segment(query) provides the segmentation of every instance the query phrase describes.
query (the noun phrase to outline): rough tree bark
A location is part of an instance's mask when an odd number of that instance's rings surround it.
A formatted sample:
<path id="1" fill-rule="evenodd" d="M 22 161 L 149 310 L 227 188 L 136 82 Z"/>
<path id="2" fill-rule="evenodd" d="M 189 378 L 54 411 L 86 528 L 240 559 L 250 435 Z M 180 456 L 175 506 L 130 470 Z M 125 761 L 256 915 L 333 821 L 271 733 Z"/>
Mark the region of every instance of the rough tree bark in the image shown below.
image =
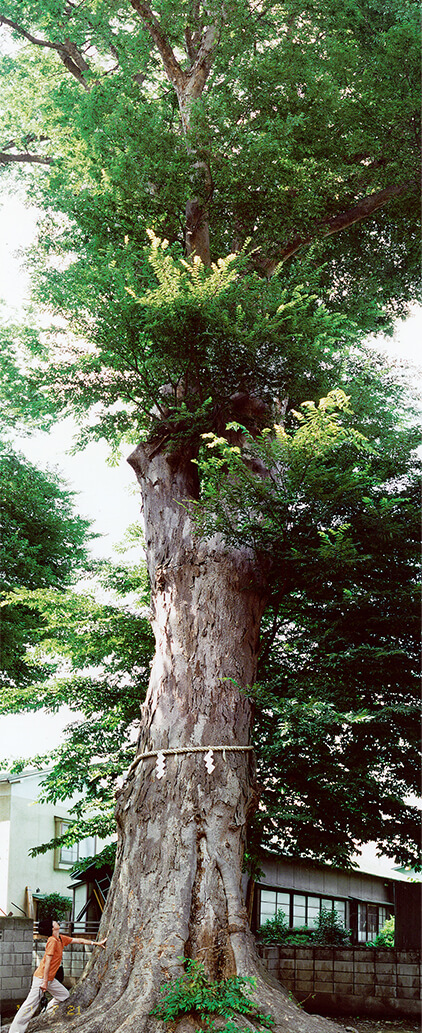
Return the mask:
<path id="1" fill-rule="evenodd" d="M 116 870 L 103 916 L 99 938 L 108 937 L 106 950 L 92 959 L 78 987 L 55 1020 L 55 1028 L 86 1033 L 151 1033 L 166 1027 L 149 1013 L 157 1001 L 159 985 L 182 972 L 181 957 L 198 958 L 214 980 L 235 974 L 257 978 L 255 998 L 262 1011 L 274 1014 L 276 1033 L 324 1033 L 338 1028 L 327 1020 L 303 1013 L 265 972 L 255 951 L 240 885 L 247 816 L 257 801 L 253 752 L 243 751 L 214 754 L 215 771 L 207 772 L 203 753 L 188 752 L 166 757 L 166 776 L 156 778 L 156 757 L 139 760 L 139 754 L 177 748 L 250 745 L 252 710 L 246 689 L 255 679 L 260 623 L 266 597 L 265 574 L 247 551 L 228 551 L 217 538 L 203 542 L 196 537 L 189 510 L 197 491 L 197 472 L 188 455 L 168 455 L 152 444 L 139 446 L 129 459 L 141 483 L 147 552 L 152 589 L 153 622 L 157 648 L 143 713 L 138 756 L 116 803 L 119 838 Z M 198 1030 L 198 1019 L 186 1017 L 175 1026 L 177 1033 Z M 240 1018 L 241 1028 L 255 1028 Z"/>

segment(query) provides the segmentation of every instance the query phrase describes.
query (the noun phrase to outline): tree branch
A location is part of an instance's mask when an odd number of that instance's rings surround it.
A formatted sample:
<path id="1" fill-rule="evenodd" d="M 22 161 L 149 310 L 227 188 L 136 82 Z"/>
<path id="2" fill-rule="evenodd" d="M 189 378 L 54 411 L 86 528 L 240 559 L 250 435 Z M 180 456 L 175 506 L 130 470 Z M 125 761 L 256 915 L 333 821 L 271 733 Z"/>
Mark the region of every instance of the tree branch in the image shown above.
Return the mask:
<path id="1" fill-rule="evenodd" d="M 45 157 L 29 152 L 25 152 L 14 154 L 7 153 L 3 151 L 0 151 L 0 165 L 4 165 L 18 162 L 21 163 L 37 163 L 47 165 L 52 164 L 53 160 L 51 157 Z"/>
<path id="2" fill-rule="evenodd" d="M 199 41 L 197 37 L 198 34 L 196 32 L 193 36 L 188 25 L 187 27 L 186 25 L 184 34 L 185 38 L 186 48 L 188 56 L 192 63 L 197 59 L 198 53 L 198 45 Z"/>
<path id="3" fill-rule="evenodd" d="M 196 98 L 200 96 L 211 69 L 214 50 L 219 38 L 220 31 L 216 23 L 204 28 L 196 59 L 190 70 L 189 77 L 189 81 L 191 85 L 190 94 Z"/>
<path id="4" fill-rule="evenodd" d="M 36 37 L 29 32 L 16 22 L 0 14 L 0 25 L 6 25 L 25 39 L 38 47 L 50 49 L 54 50 L 59 56 L 66 68 L 86 90 L 90 89 L 84 77 L 83 73 L 89 70 L 89 66 L 85 59 L 76 46 L 68 39 L 61 43 L 54 43 L 50 41 Z"/>
<path id="5" fill-rule="evenodd" d="M 3 144 L 0 150 L 0 164 L 8 164 L 13 162 L 51 164 L 53 160 L 52 157 L 35 154 L 27 150 L 20 152 L 10 154 L 6 153 L 12 149 L 22 145 L 27 149 L 27 145 L 33 142 L 41 143 L 47 141 L 49 137 L 38 137 L 33 133 L 28 133 L 22 138 L 9 140 Z"/>
<path id="6" fill-rule="evenodd" d="M 296 235 L 284 246 L 272 252 L 270 256 L 264 256 L 258 248 L 254 253 L 253 261 L 256 268 L 270 277 L 278 264 L 286 261 L 304 247 L 318 238 L 324 238 L 336 234 L 369 217 L 376 211 L 407 191 L 416 189 L 416 180 L 409 180 L 401 184 L 388 187 L 382 190 L 373 192 L 360 200 L 357 204 L 343 212 L 334 216 L 329 216 L 324 220 L 316 223 L 312 231 L 305 236 Z"/>
<path id="7" fill-rule="evenodd" d="M 66 39 L 63 44 L 57 44 L 57 52 L 65 66 L 68 70 L 86 90 L 90 89 L 84 77 L 84 73 L 89 71 L 89 65 L 74 43 L 70 39 Z"/>
<path id="8" fill-rule="evenodd" d="M 143 0 L 130 0 L 132 6 L 139 15 L 143 23 L 148 30 L 162 58 L 164 69 L 169 80 L 175 88 L 181 88 L 185 82 L 186 74 L 181 67 L 175 56 L 171 47 L 157 19 L 153 13 L 148 3 L 143 2 Z"/>
<path id="9" fill-rule="evenodd" d="M 176 91 L 181 107 L 185 98 L 197 98 L 201 95 L 203 87 L 211 69 L 214 49 L 219 37 L 220 29 L 217 20 L 209 25 L 203 27 L 202 32 L 198 30 L 192 35 L 188 26 L 185 31 L 186 52 L 192 63 L 189 70 L 182 69 L 157 19 L 153 13 L 148 3 L 143 0 L 130 0 L 132 6 L 136 11 L 149 32 L 160 53 L 166 74 Z M 221 23 L 224 19 L 223 4 L 221 6 Z M 197 14 L 199 18 L 199 4 Z"/>
<path id="10" fill-rule="evenodd" d="M 26 148 L 29 143 L 36 142 L 44 142 L 50 138 L 46 137 L 38 137 L 33 133 L 27 133 L 25 136 L 17 138 L 12 139 L 2 144 L 2 150 L 5 151 L 9 150 L 14 147 L 17 147 L 19 143 Z"/>
<path id="11" fill-rule="evenodd" d="M 57 50 L 57 44 L 35 37 L 21 26 L 14 21 L 0 14 L 0 26 L 4 24 L 8 26 L 30 42 L 38 46 L 47 48 Z"/>

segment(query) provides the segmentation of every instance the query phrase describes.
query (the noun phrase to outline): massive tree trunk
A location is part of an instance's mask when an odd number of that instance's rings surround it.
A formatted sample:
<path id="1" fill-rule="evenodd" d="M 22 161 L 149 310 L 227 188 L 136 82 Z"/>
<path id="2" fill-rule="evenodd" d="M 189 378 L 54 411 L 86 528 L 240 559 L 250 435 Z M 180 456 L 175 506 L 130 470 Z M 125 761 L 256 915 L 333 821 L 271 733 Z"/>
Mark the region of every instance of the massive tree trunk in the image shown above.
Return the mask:
<path id="1" fill-rule="evenodd" d="M 191 500 L 197 493 L 196 468 L 187 456 L 166 456 L 159 447 L 140 445 L 129 459 L 142 485 L 148 563 L 152 586 L 153 620 L 157 646 L 147 698 L 143 708 L 139 752 L 116 803 L 119 834 L 117 864 L 99 934 L 108 937 L 106 950 L 93 957 L 79 986 L 55 1021 L 65 1030 L 89 1033 L 151 1033 L 166 1026 L 149 1013 L 157 1002 L 159 986 L 182 971 L 182 957 L 201 959 L 210 977 L 218 980 L 234 974 L 257 978 L 255 998 L 261 1009 L 274 1015 L 278 1032 L 295 1033 L 335 1029 L 331 1022 L 303 1014 L 265 974 L 256 955 L 241 890 L 241 872 L 248 812 L 256 806 L 255 770 L 250 744 L 252 709 L 246 689 L 255 679 L 260 621 L 265 603 L 265 573 L 247 551 L 227 551 L 218 539 L 200 542 L 195 535 L 190 515 Z M 198 1017 L 179 1021 L 177 1032 L 198 1030 Z M 157 778 L 157 751 L 183 751 L 165 755 L 165 774 Z M 205 754 L 212 747 L 227 747 L 214 753 L 214 770 L 207 770 Z"/>

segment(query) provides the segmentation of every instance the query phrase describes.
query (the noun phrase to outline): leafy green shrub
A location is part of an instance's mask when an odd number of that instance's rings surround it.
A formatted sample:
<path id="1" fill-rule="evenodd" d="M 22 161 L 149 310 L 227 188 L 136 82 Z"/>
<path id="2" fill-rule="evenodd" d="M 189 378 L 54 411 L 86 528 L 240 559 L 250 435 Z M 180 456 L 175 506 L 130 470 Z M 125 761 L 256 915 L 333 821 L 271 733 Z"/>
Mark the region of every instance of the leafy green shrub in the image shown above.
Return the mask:
<path id="1" fill-rule="evenodd" d="M 284 943 L 289 933 L 289 929 L 285 914 L 280 908 L 274 917 L 275 918 L 270 918 L 260 927 L 259 934 L 260 939 L 265 943 Z"/>
<path id="2" fill-rule="evenodd" d="M 379 934 L 375 938 L 372 945 L 379 948 L 384 948 L 389 949 L 394 948 L 395 926 L 395 920 L 394 916 L 387 919 Z"/>
<path id="3" fill-rule="evenodd" d="M 314 930 L 307 927 L 300 927 L 290 932 L 285 941 L 288 944 L 300 946 L 306 946 L 314 943 Z"/>
<path id="4" fill-rule="evenodd" d="M 53 915 L 59 921 L 67 918 L 72 909 L 72 900 L 58 893 L 54 892 L 38 900 L 37 909 L 37 915 L 38 921 Z"/>
<path id="5" fill-rule="evenodd" d="M 302 946 L 306 946 L 314 941 L 314 931 L 306 927 L 299 927 L 293 931 L 289 928 L 285 914 L 280 908 L 275 917 L 269 919 L 260 927 L 259 936 L 263 943 L 270 944 L 278 944 L 283 943 Z"/>
<path id="6" fill-rule="evenodd" d="M 217 1015 L 227 1020 L 222 1033 L 239 1033 L 239 1027 L 236 1022 L 236 1014 L 250 1016 L 253 1020 L 270 1029 L 274 1021 L 271 1017 L 260 1012 L 245 992 L 246 984 L 254 985 L 254 980 L 240 977 L 233 977 L 220 981 L 212 981 L 207 975 L 203 964 L 197 961 L 188 959 L 179 959 L 184 961 L 186 972 L 172 983 L 165 984 L 160 991 L 162 998 L 150 1014 L 172 1023 L 183 1014 L 192 1014 L 205 1024 L 210 1032 L 216 1028 L 210 1016 Z"/>
<path id="7" fill-rule="evenodd" d="M 348 945 L 350 941 L 350 932 L 345 929 L 338 913 L 335 909 L 331 910 L 322 908 L 318 916 L 317 925 L 313 937 L 314 942 L 323 946 Z"/>
<path id="8" fill-rule="evenodd" d="M 284 912 L 280 909 L 274 918 L 269 919 L 260 927 L 259 936 L 263 943 L 270 944 L 288 944 L 302 946 L 316 944 L 324 946 L 335 945 L 347 945 L 350 941 L 350 932 L 345 929 L 336 910 L 322 909 L 318 916 L 316 928 L 300 927 L 293 930 L 289 928 Z"/>
<path id="9" fill-rule="evenodd" d="M 106 845 L 99 853 L 87 857 L 80 860 L 72 867 L 71 872 L 72 876 L 77 873 L 81 873 L 92 867 L 99 870 L 105 866 L 109 866 L 113 870 L 114 870 L 116 858 L 117 842 L 114 842 Z"/>

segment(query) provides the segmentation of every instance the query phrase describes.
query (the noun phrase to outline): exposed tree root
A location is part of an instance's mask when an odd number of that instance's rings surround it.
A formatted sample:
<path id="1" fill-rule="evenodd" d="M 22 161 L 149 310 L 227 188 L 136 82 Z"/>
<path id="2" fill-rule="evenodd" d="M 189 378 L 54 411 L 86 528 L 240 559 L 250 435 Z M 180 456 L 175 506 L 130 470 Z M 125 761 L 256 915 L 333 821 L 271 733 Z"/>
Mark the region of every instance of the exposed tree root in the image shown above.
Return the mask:
<path id="1" fill-rule="evenodd" d="M 179 1033 L 195 1033 L 205 1027 L 200 1018 L 192 1014 L 184 1016 L 171 1025 L 150 1014 L 157 1001 L 158 991 L 151 983 L 152 969 L 145 971 L 145 981 L 142 986 L 140 979 L 131 979 L 121 996 L 113 1000 L 110 991 L 101 993 L 101 987 L 96 997 L 88 1007 L 83 1005 L 85 995 L 84 978 L 71 994 L 69 1000 L 51 1017 L 38 1017 L 29 1024 L 28 1033 L 50 1030 L 54 1033 L 124 1033 Z M 268 974 L 258 960 L 256 987 L 251 995 L 261 1012 L 271 1015 L 274 1021 L 273 1033 L 340 1033 L 337 1024 L 321 1016 L 308 1014 L 302 1010 L 276 980 Z M 256 1031 L 265 1029 L 258 1023 L 240 1015 L 235 1020 L 240 1031 Z M 216 1031 L 224 1029 L 225 1021 L 217 1016 L 214 1017 Z"/>

